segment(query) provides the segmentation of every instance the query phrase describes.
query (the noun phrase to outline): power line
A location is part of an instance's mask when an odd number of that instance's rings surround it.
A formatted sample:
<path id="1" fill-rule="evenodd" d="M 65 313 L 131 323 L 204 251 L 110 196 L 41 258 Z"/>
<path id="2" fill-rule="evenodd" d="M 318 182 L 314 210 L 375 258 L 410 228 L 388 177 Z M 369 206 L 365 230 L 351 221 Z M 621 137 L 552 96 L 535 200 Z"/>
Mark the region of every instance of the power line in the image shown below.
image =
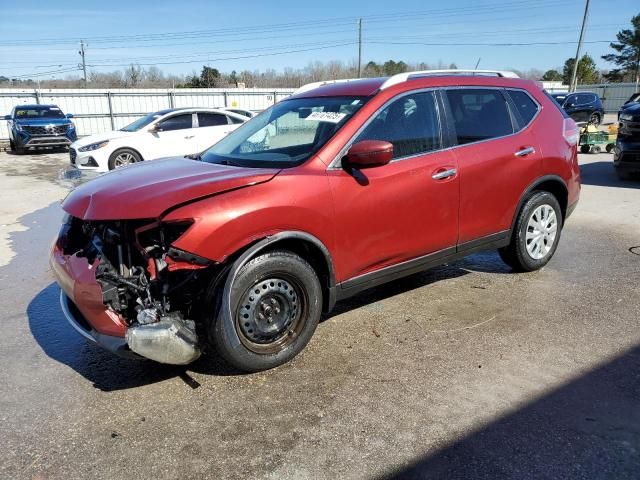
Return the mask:
<path id="1" fill-rule="evenodd" d="M 372 15 L 361 17 L 371 23 L 401 21 L 405 19 L 414 19 L 420 16 L 427 16 L 441 18 L 470 15 L 479 16 L 490 14 L 496 11 L 517 11 L 536 7 L 570 5 L 572 2 L 551 0 L 530 0 L 528 1 L 504 2 L 483 5 L 480 11 L 477 6 L 469 7 L 462 7 Z M 142 42 L 184 38 L 194 38 L 198 39 L 204 36 L 218 36 L 232 33 L 237 34 L 237 26 L 223 29 L 199 30 L 176 32 L 163 32 L 122 36 L 85 37 L 93 44 L 104 43 L 123 43 Z M 320 26 L 334 27 L 339 24 L 348 25 L 358 17 L 339 17 L 333 18 L 283 23 L 267 25 L 263 24 L 250 27 L 244 27 L 255 33 L 267 33 L 273 31 L 308 29 L 310 27 L 316 28 Z M 8 42 L 0 42 L 0 45 L 9 46 L 19 46 L 63 44 L 74 43 L 75 39 L 58 37 L 23 40 L 15 40 Z"/>

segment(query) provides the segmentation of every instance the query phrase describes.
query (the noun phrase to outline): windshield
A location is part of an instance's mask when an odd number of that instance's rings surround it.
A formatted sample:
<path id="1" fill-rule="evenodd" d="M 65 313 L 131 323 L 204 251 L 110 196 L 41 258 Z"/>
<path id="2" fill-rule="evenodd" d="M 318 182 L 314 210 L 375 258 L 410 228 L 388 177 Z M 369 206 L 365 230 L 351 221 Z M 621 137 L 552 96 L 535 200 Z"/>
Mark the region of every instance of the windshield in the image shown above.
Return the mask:
<path id="1" fill-rule="evenodd" d="M 249 167 L 267 167 L 286 168 L 302 164 L 324 145 L 365 102 L 365 97 L 349 97 L 325 97 L 284 100 L 250 120 L 202 154 L 201 158 L 204 162 Z"/>
<path id="2" fill-rule="evenodd" d="M 162 115 L 155 113 L 143 117 L 126 126 L 121 129 L 121 131 L 132 132 L 137 131 L 146 126 L 155 120 L 161 117 Z"/>
<path id="3" fill-rule="evenodd" d="M 52 107 L 44 107 L 35 107 L 17 108 L 15 111 L 15 117 L 19 119 L 28 119 L 51 118 L 65 118 L 65 116 L 60 109 L 60 108 L 52 106 Z"/>

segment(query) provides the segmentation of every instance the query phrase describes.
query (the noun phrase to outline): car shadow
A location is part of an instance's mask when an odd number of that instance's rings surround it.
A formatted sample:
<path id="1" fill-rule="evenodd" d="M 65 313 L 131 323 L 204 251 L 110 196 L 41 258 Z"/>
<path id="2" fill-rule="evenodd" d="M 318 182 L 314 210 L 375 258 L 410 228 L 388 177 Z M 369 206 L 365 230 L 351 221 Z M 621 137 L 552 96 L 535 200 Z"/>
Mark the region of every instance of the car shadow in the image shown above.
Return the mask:
<path id="1" fill-rule="evenodd" d="M 152 361 L 127 359 L 116 356 L 82 338 L 67 322 L 59 305 L 59 288 L 55 283 L 51 283 L 37 294 L 30 302 L 26 310 L 29 326 L 33 337 L 45 353 L 52 359 L 68 366 L 91 382 L 97 388 L 103 391 L 113 391 L 134 388 L 167 380 L 178 376 L 193 388 L 197 388 L 197 383 L 187 373 L 192 372 L 215 376 L 245 375 L 245 373 L 230 366 L 212 350 L 208 351 L 197 361 L 187 366 L 175 366 L 160 364 Z M 502 263 L 497 255 L 491 252 L 483 252 L 454 263 L 431 269 L 391 283 L 368 290 L 354 297 L 338 303 L 330 316 L 325 316 L 323 320 L 364 306 L 397 295 L 440 281 L 456 278 L 474 271 L 491 271 L 495 273 L 507 273 L 511 270 Z"/>
<path id="2" fill-rule="evenodd" d="M 122 390 L 159 382 L 179 376 L 192 387 L 194 380 L 189 377 L 188 371 L 220 376 L 237 375 L 242 373 L 231 368 L 215 355 L 208 354 L 187 367 L 161 364 L 143 359 L 137 360 L 121 358 L 85 340 L 68 324 L 59 305 L 60 289 L 55 283 L 51 283 L 33 298 L 27 308 L 28 323 L 33 337 L 45 353 L 52 359 L 68 366 L 91 382 L 97 388 L 103 391 Z"/>
<path id="3" fill-rule="evenodd" d="M 460 277 L 473 272 L 480 272 L 498 274 L 512 273 L 512 269 L 503 263 L 496 251 L 487 251 L 474 254 L 452 263 L 436 267 L 360 292 L 355 296 L 338 302 L 330 314 L 324 317 L 322 321 L 358 308 L 424 287 L 437 282 Z"/>
<path id="4" fill-rule="evenodd" d="M 604 365 L 591 371 L 503 417 L 430 454 L 418 459 L 410 465 L 378 478 L 388 480 L 415 479 L 561 479 L 635 479 L 640 471 L 640 351 L 640 346 L 636 346 Z"/>
<path id="5" fill-rule="evenodd" d="M 68 153 L 69 150 L 66 146 L 61 148 L 50 148 L 32 149 L 28 149 L 21 153 L 17 153 L 16 151 L 9 149 L 5 150 L 5 154 L 13 156 L 20 157 L 31 155 L 40 155 L 56 153 Z"/>
<path id="6" fill-rule="evenodd" d="M 624 188 L 631 188 L 636 189 L 640 188 L 640 176 L 632 180 L 620 180 L 617 176 L 612 162 L 600 161 L 591 163 L 583 164 L 580 166 L 581 172 L 581 183 L 585 185 L 589 185 Z"/>

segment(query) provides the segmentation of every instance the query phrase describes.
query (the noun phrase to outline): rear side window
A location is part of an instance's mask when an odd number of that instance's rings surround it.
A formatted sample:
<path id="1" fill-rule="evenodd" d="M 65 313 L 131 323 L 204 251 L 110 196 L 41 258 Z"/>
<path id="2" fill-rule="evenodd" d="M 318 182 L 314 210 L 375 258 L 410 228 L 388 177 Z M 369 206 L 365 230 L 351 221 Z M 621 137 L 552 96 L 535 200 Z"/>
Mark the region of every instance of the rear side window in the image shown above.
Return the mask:
<path id="1" fill-rule="evenodd" d="M 500 91 L 489 89 L 468 89 L 450 89 L 445 91 L 451 108 L 458 144 L 465 144 L 513 134 L 513 126 L 505 98 Z"/>
<path id="2" fill-rule="evenodd" d="M 188 129 L 192 128 L 192 114 L 191 113 L 187 114 L 182 114 L 173 116 L 163 121 L 159 124 L 159 128 L 163 131 L 170 131 L 175 130 Z"/>
<path id="3" fill-rule="evenodd" d="M 214 126 L 227 125 L 228 123 L 227 116 L 222 114 L 212 113 L 200 112 L 196 115 L 198 115 L 198 123 L 199 127 L 207 127 Z"/>
<path id="4" fill-rule="evenodd" d="M 508 93 L 512 100 L 523 122 L 523 127 L 529 124 L 536 114 L 538 110 L 538 104 L 532 100 L 528 94 L 521 90 L 508 90 Z"/>
<path id="5" fill-rule="evenodd" d="M 433 92 L 422 92 L 403 96 L 393 101 L 379 112 L 375 116 L 366 128 L 356 138 L 355 142 L 366 140 L 384 140 L 393 144 L 393 159 L 428 152 L 440 148 L 440 128 Z"/>

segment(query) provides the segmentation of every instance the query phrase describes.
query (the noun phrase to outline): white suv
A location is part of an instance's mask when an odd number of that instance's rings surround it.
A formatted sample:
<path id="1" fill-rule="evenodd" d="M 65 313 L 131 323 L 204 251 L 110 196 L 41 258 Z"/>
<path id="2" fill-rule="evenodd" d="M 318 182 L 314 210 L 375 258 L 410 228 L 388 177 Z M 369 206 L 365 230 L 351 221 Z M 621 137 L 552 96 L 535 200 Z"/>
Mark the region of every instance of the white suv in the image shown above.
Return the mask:
<path id="1" fill-rule="evenodd" d="M 145 116 L 119 130 L 84 137 L 70 145 L 70 160 L 77 168 L 103 172 L 140 161 L 172 156 L 181 156 L 199 153 L 217 142 L 247 120 L 245 116 L 221 109 L 203 108 L 181 108 L 162 110 Z"/>

